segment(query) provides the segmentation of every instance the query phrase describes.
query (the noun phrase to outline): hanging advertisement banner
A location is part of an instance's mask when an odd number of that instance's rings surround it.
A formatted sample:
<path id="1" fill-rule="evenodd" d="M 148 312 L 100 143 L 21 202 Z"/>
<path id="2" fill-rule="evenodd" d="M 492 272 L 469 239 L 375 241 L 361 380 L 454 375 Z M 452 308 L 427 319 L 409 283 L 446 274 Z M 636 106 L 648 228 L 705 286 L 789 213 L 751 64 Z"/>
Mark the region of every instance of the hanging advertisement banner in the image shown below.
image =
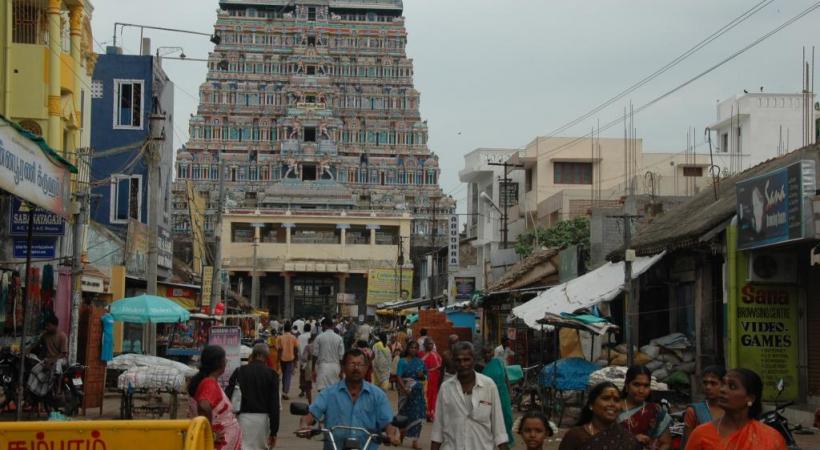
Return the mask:
<path id="1" fill-rule="evenodd" d="M 40 207 L 35 207 L 32 219 L 33 227 L 32 234 L 35 236 L 61 236 L 65 234 L 65 223 L 61 216 L 52 213 Z M 20 236 L 27 236 L 28 232 L 28 212 L 20 210 L 23 203 L 24 202 L 17 197 L 12 197 L 11 206 L 9 216 L 9 235 Z"/>
<path id="2" fill-rule="evenodd" d="M 455 277 L 454 280 L 456 290 L 455 297 L 458 300 L 470 300 L 475 292 L 476 278 L 474 277 Z"/>
<path id="3" fill-rule="evenodd" d="M 806 230 L 811 222 L 808 216 L 811 210 L 807 196 L 814 196 L 816 183 L 815 178 L 815 161 L 805 160 L 763 175 L 736 183 L 738 226 L 738 249 L 745 250 L 807 238 Z"/>
<path id="4" fill-rule="evenodd" d="M 403 269 L 401 274 L 398 269 L 372 269 L 368 271 L 367 286 L 367 304 L 372 305 L 394 301 L 401 299 L 409 299 L 413 284 L 413 269 Z M 401 282 L 401 289 L 398 287 Z"/>
<path id="5" fill-rule="evenodd" d="M 66 218 L 70 215 L 69 209 L 71 192 L 69 167 L 58 160 L 59 156 L 55 154 L 49 154 L 36 143 L 19 132 L 5 120 L 0 120 L 0 188 L 22 199 L 30 202 L 46 210 Z"/>
<path id="6" fill-rule="evenodd" d="M 211 303 L 212 290 L 213 276 L 213 266 L 205 266 L 202 273 L 201 302 L 200 301 L 201 306 L 205 307 L 209 307 Z"/>
<path id="7" fill-rule="evenodd" d="M 746 284 L 741 288 L 737 310 L 736 342 L 739 347 L 738 356 L 739 361 L 743 361 L 743 367 L 753 370 L 761 376 L 764 386 L 764 400 L 773 401 L 777 395 L 776 385 L 781 378 L 786 388 L 779 398 L 780 402 L 798 399 L 799 390 L 798 365 L 798 297 L 796 289 L 777 285 Z"/>
<path id="8" fill-rule="evenodd" d="M 208 344 L 222 347 L 226 353 L 227 365 L 225 371 L 220 377 L 219 382 L 223 388 L 227 386 L 230 377 L 241 364 L 241 357 L 240 353 L 241 343 L 241 328 L 234 326 L 218 326 L 211 327 L 209 337 Z"/>

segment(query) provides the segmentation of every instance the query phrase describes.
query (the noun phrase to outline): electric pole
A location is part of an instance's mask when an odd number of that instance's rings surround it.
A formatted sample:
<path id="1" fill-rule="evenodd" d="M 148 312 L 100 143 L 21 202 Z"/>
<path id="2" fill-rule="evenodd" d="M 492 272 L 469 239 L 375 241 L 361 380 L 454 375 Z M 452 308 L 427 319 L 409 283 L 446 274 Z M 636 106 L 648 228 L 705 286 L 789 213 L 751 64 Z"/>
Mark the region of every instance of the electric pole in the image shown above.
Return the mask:
<path id="1" fill-rule="evenodd" d="M 517 164 L 506 162 L 500 163 L 488 162 L 488 166 L 499 166 L 503 167 L 503 178 L 499 184 L 499 195 L 501 196 L 502 206 L 502 219 L 501 217 L 502 226 L 501 230 L 502 234 L 503 249 L 508 248 L 509 228 L 509 192 L 508 192 L 511 181 L 508 177 L 509 175 L 509 168 L 523 168 L 523 164 Z"/>
<path id="2" fill-rule="evenodd" d="M 258 248 L 260 240 L 260 229 L 263 225 L 255 222 L 253 225 L 254 230 L 252 264 L 252 271 L 251 275 L 252 279 L 251 292 L 251 303 L 254 308 L 260 308 L 260 282 L 259 275 L 257 272 L 257 265 L 258 261 L 257 256 Z"/>
<path id="3" fill-rule="evenodd" d="M 633 321 L 638 316 L 635 313 L 635 296 L 633 292 L 632 265 L 636 257 L 634 250 L 630 248 L 632 235 L 631 233 L 632 221 L 643 216 L 624 213 L 621 215 L 608 216 L 608 217 L 623 220 L 624 226 L 624 301 L 623 309 L 624 313 L 624 340 L 627 347 L 627 366 L 632 366 L 634 359 L 634 350 Z"/>
<path id="4" fill-rule="evenodd" d="M 221 245 L 222 223 L 223 207 L 225 199 L 224 161 L 220 157 L 219 166 L 219 180 L 217 214 L 217 219 L 214 232 L 215 244 L 215 250 L 214 254 L 211 299 L 211 308 L 215 308 L 219 302 L 221 294 L 221 264 L 222 254 Z"/>
<path id="5" fill-rule="evenodd" d="M 148 189 L 148 226 L 149 230 L 148 241 L 148 260 L 145 274 L 147 285 L 147 293 L 151 295 L 157 295 L 158 259 L 158 223 L 161 213 L 159 207 L 159 202 L 161 187 L 160 171 L 161 153 L 161 146 L 165 139 L 164 125 L 166 116 L 159 109 L 158 100 L 154 99 L 153 112 L 149 117 L 149 126 L 150 140 L 146 154 L 149 172 Z"/>
<path id="6" fill-rule="evenodd" d="M 32 314 L 32 306 L 29 300 L 30 287 L 31 257 L 32 250 L 34 205 L 22 200 L 21 204 L 22 208 L 27 208 L 28 229 L 27 230 L 27 248 L 24 281 L 25 279 L 25 285 L 23 289 L 23 319 L 22 330 L 19 344 L 21 357 L 19 365 L 19 376 L 17 384 L 16 395 L 17 402 L 16 409 L 16 421 L 22 420 L 24 392 L 25 380 L 25 373 L 28 350 L 26 342 L 26 338 L 29 333 L 29 328 L 28 323 Z"/>
<path id="7" fill-rule="evenodd" d="M 438 193 L 434 193 L 429 198 L 433 207 L 432 214 L 432 238 L 433 256 L 431 260 L 431 266 L 430 270 L 431 274 L 429 285 L 429 293 L 431 301 L 435 296 L 436 288 L 438 287 L 436 281 L 437 275 L 437 262 L 439 250 L 437 243 L 438 228 L 437 217 L 437 208 L 438 202 L 441 198 Z"/>
<path id="8" fill-rule="evenodd" d="M 90 199 L 89 185 L 87 180 L 78 180 L 77 187 L 74 196 L 76 208 L 74 214 L 74 225 L 72 229 L 72 281 L 71 310 L 69 318 L 69 335 L 68 356 L 69 364 L 77 363 L 78 349 L 79 319 L 79 313 L 82 296 L 82 281 L 83 267 L 82 260 L 83 244 L 83 227 L 86 217 L 88 203 Z M 90 149 L 80 147 L 77 151 L 77 166 L 90 167 Z"/>

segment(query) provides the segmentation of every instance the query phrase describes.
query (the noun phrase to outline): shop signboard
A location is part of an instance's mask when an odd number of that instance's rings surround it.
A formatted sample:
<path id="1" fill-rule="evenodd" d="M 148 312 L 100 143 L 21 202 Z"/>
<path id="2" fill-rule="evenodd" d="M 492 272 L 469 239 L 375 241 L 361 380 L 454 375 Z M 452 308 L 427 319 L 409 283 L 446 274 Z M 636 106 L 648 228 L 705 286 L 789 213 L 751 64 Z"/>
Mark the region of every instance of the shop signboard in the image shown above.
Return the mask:
<path id="1" fill-rule="evenodd" d="M 402 273 L 397 269 L 372 269 L 368 271 L 367 286 L 367 305 L 374 305 L 408 298 L 412 291 L 413 281 L 413 269 L 401 269 Z M 399 289 L 399 283 L 401 283 L 401 289 Z"/>
<path id="2" fill-rule="evenodd" d="M 202 273 L 201 304 L 204 307 L 209 307 L 211 303 L 212 288 L 213 278 L 213 266 L 205 266 Z"/>
<path id="3" fill-rule="evenodd" d="M 456 289 L 456 293 L 455 298 L 458 300 L 470 300 L 475 292 L 475 287 L 476 281 L 475 277 L 455 277 L 454 280 Z"/>
<path id="4" fill-rule="evenodd" d="M 157 249 L 158 253 L 158 258 L 157 262 L 159 267 L 165 268 L 169 270 L 173 268 L 173 246 L 172 237 L 170 231 L 162 227 L 158 227 L 158 245 Z"/>
<path id="5" fill-rule="evenodd" d="M 806 216 L 810 213 L 807 196 L 814 196 L 816 181 L 816 171 L 814 161 L 804 160 L 771 172 L 736 183 L 738 226 L 738 248 L 744 250 L 788 242 L 805 238 L 808 221 Z"/>
<path id="6" fill-rule="evenodd" d="M 749 283 L 741 288 L 737 310 L 736 340 L 739 348 L 738 355 L 739 361 L 743 361 L 743 366 L 758 373 L 764 381 L 764 400 L 773 401 L 777 395 L 776 385 L 781 378 L 784 382 L 785 390 L 779 397 L 779 401 L 788 401 L 797 399 L 799 393 L 798 362 L 798 297 L 796 288 L 778 285 L 762 285 Z"/>
<path id="7" fill-rule="evenodd" d="M 452 214 L 449 220 L 448 243 L 448 256 L 449 268 L 456 269 L 460 266 L 459 257 L 459 223 L 457 214 Z"/>
<path id="8" fill-rule="evenodd" d="M 50 239 L 47 238 L 43 239 L 32 239 L 31 254 L 32 259 L 50 259 L 56 257 L 56 240 L 53 238 Z M 26 259 L 28 250 L 27 239 L 19 239 L 15 238 L 13 241 L 13 257 L 17 259 Z"/>
<path id="9" fill-rule="evenodd" d="M 66 218 L 70 215 L 69 207 L 70 203 L 70 172 L 66 166 L 40 148 L 38 144 L 24 136 L 3 120 L 0 124 L 0 189 L 49 211 Z"/>
<path id="10" fill-rule="evenodd" d="M 217 326 L 210 328 L 208 344 L 222 347 L 226 353 L 227 365 L 225 371 L 220 377 L 219 381 L 223 388 L 228 385 L 229 378 L 240 365 L 241 361 L 240 349 L 241 347 L 241 328 L 234 326 Z"/>
<path id="11" fill-rule="evenodd" d="M 65 232 L 65 225 L 61 216 L 52 213 L 40 207 L 35 207 L 32 217 L 33 228 L 32 233 L 35 236 L 62 236 Z M 23 202 L 19 197 L 12 197 L 11 207 L 9 217 L 9 235 L 20 236 L 27 236 L 28 232 L 28 212 L 20 210 Z"/>

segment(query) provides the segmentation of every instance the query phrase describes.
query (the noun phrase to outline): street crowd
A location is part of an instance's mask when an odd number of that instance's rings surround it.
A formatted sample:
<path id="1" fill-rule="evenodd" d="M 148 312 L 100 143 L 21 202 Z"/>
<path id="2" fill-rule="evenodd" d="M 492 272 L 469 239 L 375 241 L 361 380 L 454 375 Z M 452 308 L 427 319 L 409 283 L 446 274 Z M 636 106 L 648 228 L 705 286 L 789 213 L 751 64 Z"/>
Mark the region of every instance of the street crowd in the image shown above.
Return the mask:
<path id="1" fill-rule="evenodd" d="M 271 322 L 268 338 L 255 344 L 248 363 L 235 371 L 224 391 L 218 382 L 227 365 L 224 349 L 216 346 L 205 347 L 200 357 L 200 370 L 188 385 L 192 415 L 203 415 L 211 422 L 217 450 L 254 450 L 275 448 L 282 400 L 288 400 L 292 379 L 298 374 L 300 395 L 310 404 L 295 433 L 308 438 L 319 424 L 333 436 L 325 436 L 324 449 L 334 450 L 350 437 L 364 444 L 373 433 L 383 437 L 378 441 L 391 445 L 409 444 L 414 449 L 423 448 L 420 439 L 422 426 L 431 423 L 430 450 L 487 450 L 512 448 L 517 433 L 527 449 L 541 449 L 556 429 L 540 411 L 530 411 L 514 423 L 506 368 L 512 354 L 505 338 L 497 348 L 487 347 L 478 354 L 472 343 L 451 334 L 445 348 L 439 349 L 423 328 L 416 337 L 408 330 L 381 332 L 366 323 L 336 322 L 327 318 L 319 320 L 298 320 L 283 324 Z M 623 389 L 608 381 L 595 385 L 588 391 L 578 424 L 564 433 L 559 450 L 646 449 L 671 449 L 670 416 L 663 407 L 650 401 L 651 372 L 644 366 L 635 366 L 628 369 Z M 740 368 L 726 371 L 721 367 L 709 367 L 699 376 L 705 400 L 690 405 L 684 416 L 686 431 L 680 449 L 786 449 L 785 442 L 778 432 L 761 422 L 763 381 L 755 372 Z M 398 393 L 398 411 L 394 411 L 387 395 L 391 389 Z M 379 444 L 372 442 L 367 450 L 376 450 Z M 397 427 L 396 416 L 406 419 Z M 342 427 L 358 427 L 366 432 Z"/>

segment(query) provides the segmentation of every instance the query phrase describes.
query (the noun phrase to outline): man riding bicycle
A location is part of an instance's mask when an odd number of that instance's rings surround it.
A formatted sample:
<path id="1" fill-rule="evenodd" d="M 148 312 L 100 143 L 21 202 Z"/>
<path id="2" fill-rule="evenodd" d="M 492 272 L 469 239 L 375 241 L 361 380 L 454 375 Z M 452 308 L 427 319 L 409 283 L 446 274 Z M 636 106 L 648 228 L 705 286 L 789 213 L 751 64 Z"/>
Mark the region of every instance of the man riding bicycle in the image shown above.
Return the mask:
<path id="1" fill-rule="evenodd" d="M 333 439 L 340 446 L 346 438 L 356 438 L 362 443 L 366 442 L 369 434 L 377 434 L 383 431 L 387 433 L 391 443 L 395 445 L 400 445 L 399 430 L 391 424 L 393 417 L 393 410 L 387 397 L 381 389 L 365 381 L 364 376 L 370 363 L 359 349 L 350 349 L 343 355 L 342 364 L 344 379 L 323 389 L 309 409 L 310 413 L 302 417 L 297 435 L 309 438 L 312 425 L 319 421 L 324 421 L 324 427 L 330 430 L 337 426 L 357 427 L 365 429 L 369 432 L 341 429 L 333 430 Z M 333 450 L 333 445 L 327 436 L 323 449 Z M 367 450 L 376 450 L 379 444 L 371 443 Z"/>

